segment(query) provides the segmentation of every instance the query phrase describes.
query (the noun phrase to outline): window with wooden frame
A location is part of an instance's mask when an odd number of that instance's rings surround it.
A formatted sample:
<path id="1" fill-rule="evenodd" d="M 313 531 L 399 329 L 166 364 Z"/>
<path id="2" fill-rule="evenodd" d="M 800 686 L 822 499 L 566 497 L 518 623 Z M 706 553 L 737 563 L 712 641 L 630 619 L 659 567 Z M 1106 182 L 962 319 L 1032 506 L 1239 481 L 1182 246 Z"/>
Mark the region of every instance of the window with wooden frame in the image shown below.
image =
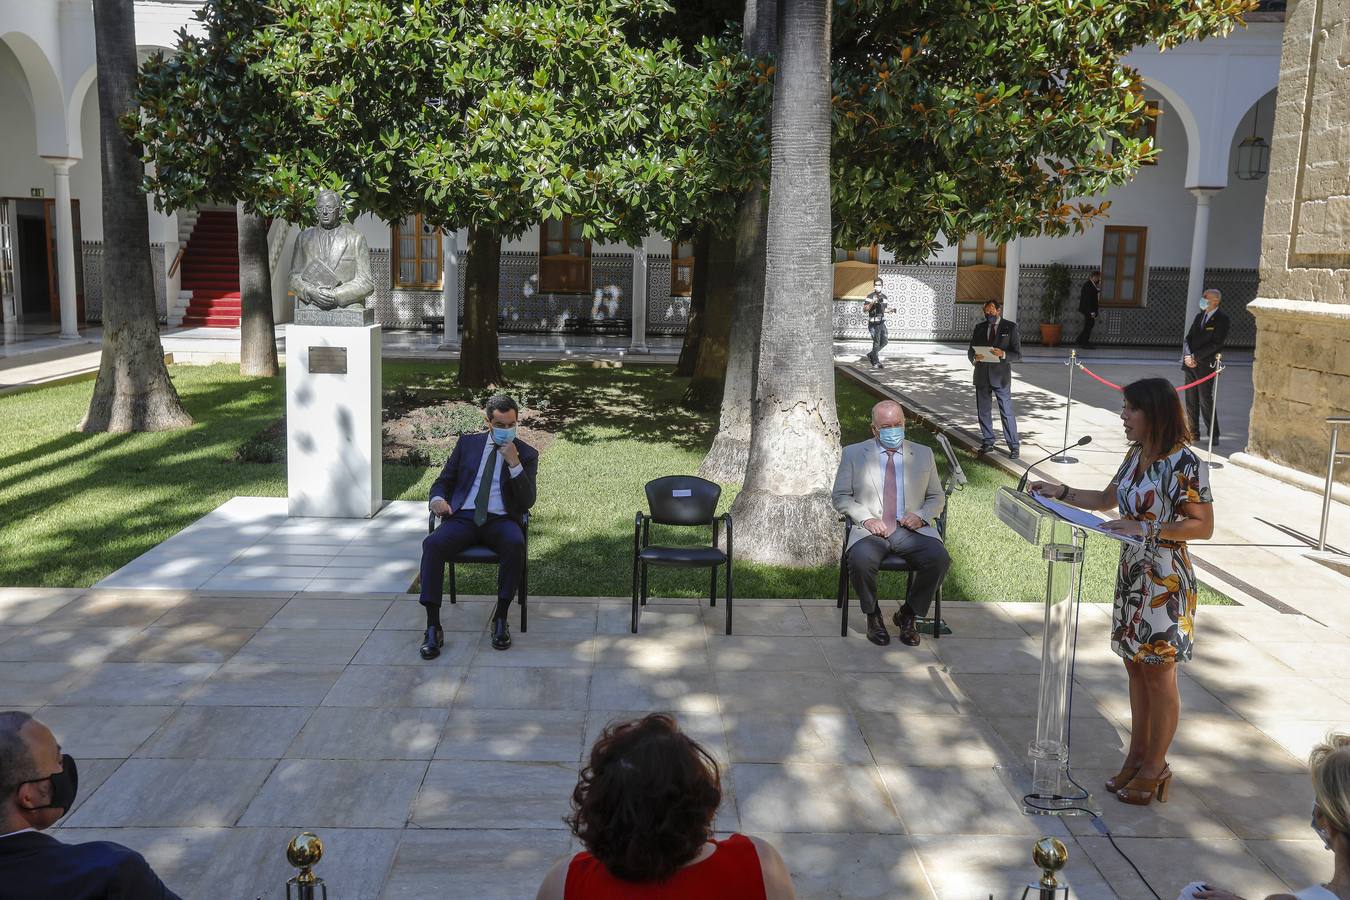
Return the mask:
<path id="1" fill-rule="evenodd" d="M 561 220 L 549 219 L 542 222 L 540 230 L 540 256 L 539 291 L 545 293 L 589 293 L 591 277 L 591 242 L 582 237 L 582 223 L 569 216 L 563 216 Z"/>
<path id="2" fill-rule="evenodd" d="M 442 232 L 430 225 L 418 214 L 404 219 L 394 224 L 392 230 L 393 264 L 393 284 L 395 288 L 437 290 L 442 287 L 443 273 Z"/>
<path id="3" fill-rule="evenodd" d="M 693 242 L 673 242 L 671 253 L 671 281 L 670 292 L 671 296 L 677 296 L 688 297 L 692 295 L 692 284 L 695 260 L 695 246 Z"/>
<path id="4" fill-rule="evenodd" d="M 994 299 L 1002 299 L 1005 269 L 1005 245 L 993 242 L 981 234 L 973 233 L 966 236 L 958 245 L 957 259 L 956 302 L 982 304 Z"/>
<path id="5" fill-rule="evenodd" d="M 833 294 L 836 299 L 864 299 L 872 290 L 872 283 L 879 273 L 879 245 L 874 244 L 856 249 L 834 248 L 833 253 L 834 285 Z"/>
<path id="6" fill-rule="evenodd" d="M 1138 226 L 1108 226 L 1105 230 L 1101 268 L 1102 276 L 1102 305 L 1121 307 L 1138 307 L 1143 305 L 1147 273 L 1146 262 L 1146 248 L 1147 228 Z"/>

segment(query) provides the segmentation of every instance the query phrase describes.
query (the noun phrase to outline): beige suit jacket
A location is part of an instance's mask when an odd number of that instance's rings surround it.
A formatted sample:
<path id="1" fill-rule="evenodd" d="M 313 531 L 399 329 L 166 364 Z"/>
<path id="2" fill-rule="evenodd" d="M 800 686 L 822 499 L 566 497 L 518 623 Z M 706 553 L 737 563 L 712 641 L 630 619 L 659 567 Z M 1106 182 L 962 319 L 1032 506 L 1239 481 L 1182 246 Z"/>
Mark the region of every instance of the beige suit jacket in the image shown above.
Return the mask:
<path id="1" fill-rule="evenodd" d="M 844 448 L 832 492 L 833 505 L 836 510 L 850 517 L 857 526 L 849 530 L 848 547 L 870 534 L 860 525 L 869 518 L 881 518 L 883 510 L 882 490 L 883 480 L 876 439 L 870 439 Z M 904 508 L 898 511 L 901 517 L 906 513 L 915 513 L 927 523 L 918 533 L 941 539 L 935 524 L 945 505 L 945 497 L 932 450 L 924 445 L 905 440 L 901 451 L 904 473 Z"/>

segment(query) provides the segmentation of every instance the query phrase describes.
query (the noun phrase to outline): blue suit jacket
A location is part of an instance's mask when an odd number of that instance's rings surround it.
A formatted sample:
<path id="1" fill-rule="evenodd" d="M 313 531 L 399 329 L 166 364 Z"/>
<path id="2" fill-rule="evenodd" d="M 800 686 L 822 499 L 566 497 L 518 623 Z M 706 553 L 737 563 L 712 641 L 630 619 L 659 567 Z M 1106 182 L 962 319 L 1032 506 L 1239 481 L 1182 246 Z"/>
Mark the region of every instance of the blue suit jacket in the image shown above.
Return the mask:
<path id="1" fill-rule="evenodd" d="M 447 500 L 452 510 L 456 512 L 463 507 L 480 466 L 488 433 L 461 436 L 439 476 L 431 487 L 429 499 L 439 497 Z M 517 477 L 512 478 L 506 465 L 502 465 L 500 480 L 502 501 L 509 515 L 519 521 L 532 507 L 536 499 L 536 480 L 539 452 L 517 438 L 515 442 L 523 470 Z"/>
<path id="2" fill-rule="evenodd" d="M 182 900 L 162 883 L 141 854 L 119 844 L 101 841 L 78 844 L 65 844 L 43 833 L 27 832 L 0 839 L 0 895 L 9 900 Z"/>
<path id="3" fill-rule="evenodd" d="M 1019 332 L 1016 323 L 1005 319 L 1000 319 L 997 323 L 994 342 L 990 343 L 988 334 L 989 326 L 985 321 L 975 326 L 968 349 L 968 358 L 974 364 L 973 381 L 977 387 L 1005 388 L 1010 386 L 1012 373 L 1011 364 L 1022 360 Z M 993 346 L 1005 351 L 1005 357 L 998 363 L 974 363 L 976 346 Z"/>

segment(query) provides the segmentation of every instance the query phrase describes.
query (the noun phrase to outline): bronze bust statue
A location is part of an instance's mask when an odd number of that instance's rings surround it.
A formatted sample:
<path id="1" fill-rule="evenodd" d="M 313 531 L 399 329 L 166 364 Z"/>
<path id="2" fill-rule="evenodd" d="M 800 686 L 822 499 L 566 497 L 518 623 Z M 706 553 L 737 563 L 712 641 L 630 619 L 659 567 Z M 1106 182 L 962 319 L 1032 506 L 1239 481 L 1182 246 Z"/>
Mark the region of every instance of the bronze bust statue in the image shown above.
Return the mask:
<path id="1" fill-rule="evenodd" d="M 290 288 L 296 299 L 294 324 L 359 326 L 373 323 L 374 315 L 368 301 L 375 291 L 370 268 L 370 252 L 366 240 L 355 227 L 344 219 L 344 203 L 336 192 L 324 188 L 316 196 L 315 206 L 319 224 L 305 229 L 296 240 L 290 271 Z"/>

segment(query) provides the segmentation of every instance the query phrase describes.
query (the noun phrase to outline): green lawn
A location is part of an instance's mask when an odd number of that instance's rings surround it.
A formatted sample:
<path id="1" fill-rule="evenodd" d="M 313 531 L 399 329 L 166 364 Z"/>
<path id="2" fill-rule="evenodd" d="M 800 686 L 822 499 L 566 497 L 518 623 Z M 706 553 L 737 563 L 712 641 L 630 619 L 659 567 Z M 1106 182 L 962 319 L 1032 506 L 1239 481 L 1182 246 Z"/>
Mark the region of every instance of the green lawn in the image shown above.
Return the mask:
<path id="1" fill-rule="evenodd" d="M 170 368 L 180 394 L 197 424 L 185 431 L 129 435 L 83 435 L 75 432 L 93 384 L 85 380 L 0 398 L 0 585 L 88 586 L 235 495 L 285 495 L 285 464 L 235 462 L 238 447 L 278 419 L 284 408 L 284 381 L 239 377 L 236 365 Z M 535 595 L 627 595 L 634 513 L 645 505 L 643 484 L 661 475 L 694 472 L 714 434 L 715 420 L 683 410 L 677 403 L 686 383 L 658 367 L 604 368 L 570 365 L 518 364 L 506 368 L 526 406 L 544 409 L 557 437 L 541 458 L 539 495 L 531 538 L 531 590 Z M 947 599 L 1040 600 L 1044 589 L 1044 566 L 1038 550 L 1021 541 L 992 517 L 993 492 L 1012 479 L 967 455 L 962 458 L 970 484 L 954 497 L 948 545 L 956 562 L 945 586 Z M 820 597 L 833 595 L 838 576 L 834 567 L 804 571 L 737 563 L 736 584 L 738 596 Z M 385 391 L 404 400 L 479 399 L 453 386 L 454 368 L 421 362 L 389 362 L 384 368 Z M 383 485 L 388 499 L 424 499 L 442 460 L 429 467 L 385 464 Z M 865 438 L 872 397 L 842 377 L 836 388 L 845 441 Z M 1111 600 L 1116 547 L 1102 538 L 1090 544 L 1086 596 L 1095 601 Z M 695 595 L 706 590 L 707 575 L 656 569 L 650 582 L 653 595 Z M 461 576 L 462 591 L 489 592 L 491 572 L 471 566 Z M 1205 588 L 1200 602 L 1225 602 L 1222 596 Z M 737 488 L 726 485 L 722 505 L 728 508 Z M 932 437 L 916 427 L 911 437 L 929 444 Z M 656 536 L 691 538 L 691 529 Z"/>

